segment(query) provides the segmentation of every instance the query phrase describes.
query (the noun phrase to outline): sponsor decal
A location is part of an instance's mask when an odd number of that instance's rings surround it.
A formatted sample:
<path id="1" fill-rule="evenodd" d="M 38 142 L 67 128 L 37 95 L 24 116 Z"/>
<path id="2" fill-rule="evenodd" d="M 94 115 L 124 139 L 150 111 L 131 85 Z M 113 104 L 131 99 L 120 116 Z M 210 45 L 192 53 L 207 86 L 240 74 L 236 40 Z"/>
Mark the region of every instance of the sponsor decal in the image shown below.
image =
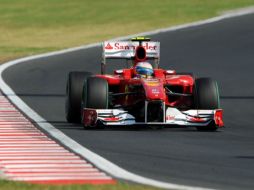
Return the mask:
<path id="1" fill-rule="evenodd" d="M 109 42 L 105 47 L 105 49 L 110 50 L 114 49 L 113 48 L 110 44 Z"/>
<path id="2" fill-rule="evenodd" d="M 110 121 L 114 122 L 115 121 L 119 121 L 121 119 L 118 117 L 113 117 L 109 118 L 105 118 L 102 120 L 106 121 Z"/>
<path id="3" fill-rule="evenodd" d="M 166 121 L 170 121 L 175 120 L 175 116 L 167 115 L 166 117 Z"/>
<path id="4" fill-rule="evenodd" d="M 160 93 L 158 89 L 156 88 L 154 88 L 151 90 L 153 94 L 159 94 Z"/>
<path id="5" fill-rule="evenodd" d="M 139 47 L 139 43 L 138 42 L 120 41 L 107 41 L 103 43 L 104 55 L 105 57 L 120 58 L 128 58 L 134 56 L 135 56 L 135 52 L 138 47 Z M 143 42 L 142 45 L 142 47 L 146 50 L 147 56 L 148 57 L 159 57 L 160 52 L 160 43 L 158 42 Z"/>
<path id="6" fill-rule="evenodd" d="M 206 119 L 198 117 L 189 117 L 188 119 L 192 122 L 205 122 L 206 120 Z"/>
<path id="7" fill-rule="evenodd" d="M 146 82 L 146 85 L 149 86 L 159 86 L 160 83 L 158 82 L 152 81 Z"/>
<path id="8" fill-rule="evenodd" d="M 106 46 L 104 48 L 107 50 L 134 50 L 140 45 L 129 44 L 117 42 L 111 42 L 113 43 L 108 42 Z M 145 43 L 143 43 L 143 47 L 147 50 L 149 50 L 153 51 L 157 50 L 158 46 L 156 45 L 151 45 L 147 42 Z"/>

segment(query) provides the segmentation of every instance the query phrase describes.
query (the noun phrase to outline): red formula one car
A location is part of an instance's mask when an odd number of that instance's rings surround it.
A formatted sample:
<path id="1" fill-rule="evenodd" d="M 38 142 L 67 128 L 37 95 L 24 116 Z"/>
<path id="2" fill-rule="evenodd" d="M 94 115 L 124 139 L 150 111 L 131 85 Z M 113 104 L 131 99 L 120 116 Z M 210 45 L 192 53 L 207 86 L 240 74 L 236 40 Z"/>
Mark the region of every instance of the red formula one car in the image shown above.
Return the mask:
<path id="1" fill-rule="evenodd" d="M 149 38 L 140 37 L 127 41 L 107 41 L 103 43 L 103 61 L 101 67 L 101 74 L 94 75 L 88 72 L 70 72 L 67 83 L 66 108 L 66 117 L 68 122 L 81 122 L 85 128 L 91 128 L 101 126 L 141 125 L 154 126 L 188 126 L 195 127 L 199 130 L 208 130 L 213 131 L 220 127 L 224 126 L 222 118 L 223 112 L 219 104 L 219 94 L 217 84 L 215 81 L 209 78 L 195 78 L 191 75 L 185 74 L 178 74 L 173 70 L 164 70 L 159 68 L 160 46 L 160 42 L 151 42 Z M 106 61 L 111 59 L 118 59 L 120 64 L 120 59 L 124 59 L 127 65 L 126 68 L 115 70 L 112 75 L 105 74 L 106 68 Z"/>

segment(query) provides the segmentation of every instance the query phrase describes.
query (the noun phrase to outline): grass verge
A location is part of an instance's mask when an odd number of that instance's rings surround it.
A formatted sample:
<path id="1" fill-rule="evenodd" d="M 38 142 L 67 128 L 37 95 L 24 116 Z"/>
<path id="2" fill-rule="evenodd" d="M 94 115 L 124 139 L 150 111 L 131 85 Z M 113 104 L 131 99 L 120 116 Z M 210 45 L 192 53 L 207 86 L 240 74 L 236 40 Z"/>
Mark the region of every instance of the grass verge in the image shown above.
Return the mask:
<path id="1" fill-rule="evenodd" d="M 113 190 L 157 190 L 157 188 L 150 187 L 146 186 L 138 185 L 132 185 L 125 183 L 118 183 L 115 185 L 40 185 L 25 183 L 21 182 L 17 182 L 2 180 L 0 180 L 0 189 L 3 190 L 110 190 L 108 189 Z"/>
<path id="2" fill-rule="evenodd" d="M 207 18 L 218 15 L 223 11 L 242 7 L 254 5 L 254 0 L 222 0 L 218 1 L 212 0 L 130 0 L 123 1 L 115 0 L 74 0 L 72 1 L 66 0 L 0 0 L 0 62 L 2 62 L 19 57 L 71 47 L 101 41 L 115 37 L 142 32 L 155 29 L 194 21 Z"/>

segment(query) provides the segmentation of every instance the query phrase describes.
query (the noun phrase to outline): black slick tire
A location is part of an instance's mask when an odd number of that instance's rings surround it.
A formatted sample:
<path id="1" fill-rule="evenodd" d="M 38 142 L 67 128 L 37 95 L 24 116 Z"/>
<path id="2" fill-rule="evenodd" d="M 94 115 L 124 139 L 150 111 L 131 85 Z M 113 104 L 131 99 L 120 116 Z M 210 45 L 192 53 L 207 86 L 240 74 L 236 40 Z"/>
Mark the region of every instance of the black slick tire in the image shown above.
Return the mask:
<path id="1" fill-rule="evenodd" d="M 84 85 L 84 88 L 82 98 L 82 106 L 83 108 L 102 109 L 108 109 L 108 98 L 109 100 L 108 93 L 108 83 L 105 79 L 97 77 L 89 77 Z M 91 128 L 89 127 L 85 127 L 85 129 L 87 128 Z M 99 127 L 101 126 L 97 126 L 97 128 Z"/>
<path id="2" fill-rule="evenodd" d="M 92 73 L 86 72 L 70 72 L 68 76 L 66 88 L 66 95 L 65 108 L 66 120 L 71 123 L 80 123 L 81 121 L 81 104 L 82 94 L 84 83 L 85 83 L 87 78 L 92 75 Z"/>
<path id="3" fill-rule="evenodd" d="M 199 78 L 195 80 L 194 93 L 194 105 L 195 109 L 208 110 L 218 109 L 220 107 L 219 94 L 217 82 L 213 80 L 210 78 Z M 216 127 L 215 123 L 210 123 L 208 126 L 204 127 L 198 127 L 196 128 L 200 131 L 216 131 L 217 129 L 217 125 Z"/>

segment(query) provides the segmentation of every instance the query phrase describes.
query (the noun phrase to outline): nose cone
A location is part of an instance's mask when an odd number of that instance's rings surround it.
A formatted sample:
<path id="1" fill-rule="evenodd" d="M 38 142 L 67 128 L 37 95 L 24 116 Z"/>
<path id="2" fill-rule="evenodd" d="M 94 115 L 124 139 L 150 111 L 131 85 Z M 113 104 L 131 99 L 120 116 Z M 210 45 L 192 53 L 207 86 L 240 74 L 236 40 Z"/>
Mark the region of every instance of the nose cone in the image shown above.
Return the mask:
<path id="1" fill-rule="evenodd" d="M 162 83 L 157 79 L 142 79 L 142 84 L 144 88 L 147 100 L 161 100 L 165 101 L 166 97 L 164 89 L 163 83 Z"/>

